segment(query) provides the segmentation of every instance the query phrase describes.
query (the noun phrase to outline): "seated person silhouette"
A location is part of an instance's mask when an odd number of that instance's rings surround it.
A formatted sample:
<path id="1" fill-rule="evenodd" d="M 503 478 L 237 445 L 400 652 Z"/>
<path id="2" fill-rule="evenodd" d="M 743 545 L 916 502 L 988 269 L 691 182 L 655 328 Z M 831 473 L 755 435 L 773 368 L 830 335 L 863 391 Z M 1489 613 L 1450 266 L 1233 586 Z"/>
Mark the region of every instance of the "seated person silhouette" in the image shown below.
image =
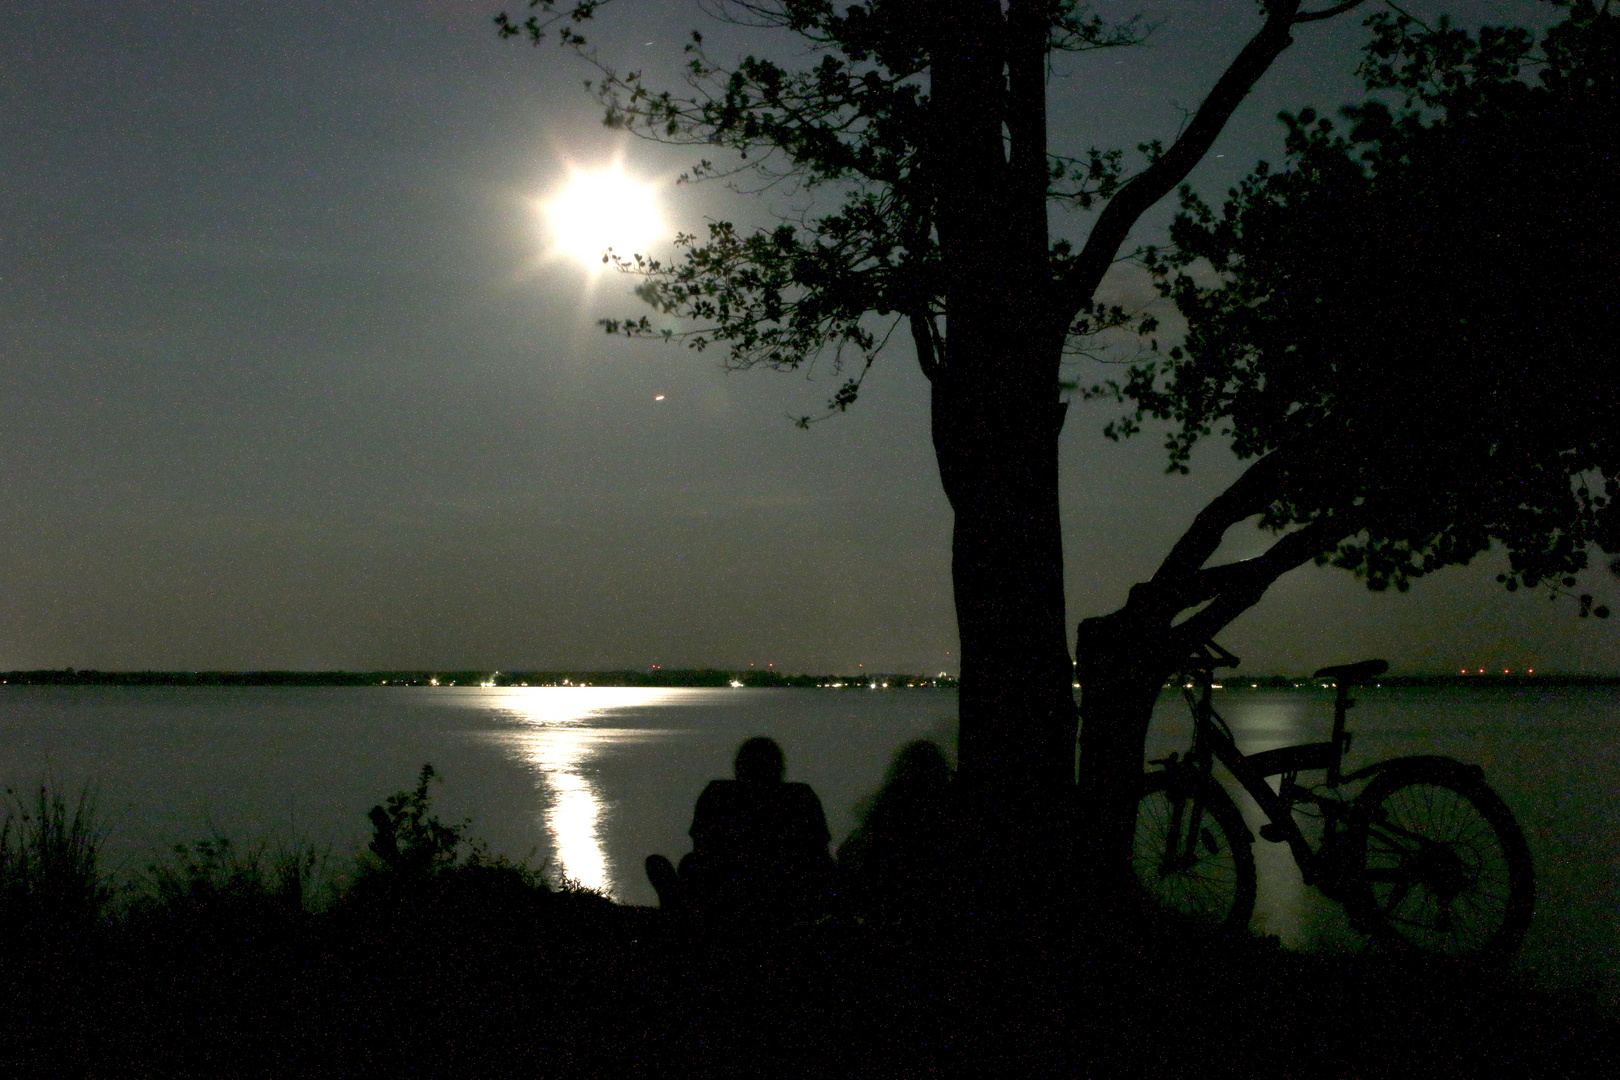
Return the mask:
<path id="1" fill-rule="evenodd" d="M 754 737 L 741 744 L 734 761 L 734 780 L 711 780 L 698 799 L 690 831 L 694 849 L 682 859 L 678 872 L 663 855 L 649 855 L 645 868 L 665 910 L 688 911 L 702 918 L 750 917 L 786 921 L 813 916 L 826 905 L 833 863 L 828 852 L 829 834 L 821 802 L 808 784 L 784 782 L 785 763 L 781 747 L 769 737 Z"/>
<path id="2" fill-rule="evenodd" d="M 901 749 L 888 769 L 883 786 L 860 813 L 860 827 L 839 847 L 838 864 L 850 902 L 861 914 L 887 922 L 918 922 L 939 916 L 947 908 L 954 885 L 952 834 L 952 769 L 938 745 L 928 740 L 914 740 Z"/>

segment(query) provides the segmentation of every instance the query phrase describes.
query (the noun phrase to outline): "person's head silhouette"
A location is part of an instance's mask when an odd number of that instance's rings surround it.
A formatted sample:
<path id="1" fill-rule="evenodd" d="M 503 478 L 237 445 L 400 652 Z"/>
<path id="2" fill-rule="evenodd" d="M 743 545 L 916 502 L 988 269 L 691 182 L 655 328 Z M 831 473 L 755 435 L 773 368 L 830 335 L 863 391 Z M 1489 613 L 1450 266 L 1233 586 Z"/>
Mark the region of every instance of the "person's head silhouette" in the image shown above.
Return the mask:
<path id="1" fill-rule="evenodd" d="M 741 744 L 734 760 L 734 776 L 738 781 L 781 782 L 785 774 L 785 759 L 780 747 L 772 738 L 760 736 L 748 739 Z"/>
<path id="2" fill-rule="evenodd" d="M 931 741 L 920 739 L 908 743 L 894 759 L 887 772 L 884 782 L 884 791 L 925 792 L 937 792 L 947 788 L 951 778 L 950 765 L 938 745 Z"/>

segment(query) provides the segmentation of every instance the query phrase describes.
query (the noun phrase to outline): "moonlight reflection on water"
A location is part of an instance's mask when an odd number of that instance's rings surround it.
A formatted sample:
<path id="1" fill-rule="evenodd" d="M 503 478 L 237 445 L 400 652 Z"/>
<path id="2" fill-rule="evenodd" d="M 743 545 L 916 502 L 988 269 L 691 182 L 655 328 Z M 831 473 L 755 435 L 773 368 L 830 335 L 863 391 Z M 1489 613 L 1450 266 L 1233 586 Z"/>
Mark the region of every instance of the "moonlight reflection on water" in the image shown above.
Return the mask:
<path id="1" fill-rule="evenodd" d="M 592 767 L 607 745 L 650 741 L 668 732 L 661 729 L 592 726 L 591 720 L 627 709 L 659 705 L 673 696 L 671 690 L 646 688 L 545 687 L 504 689 L 488 704 L 515 722 L 516 729 L 486 735 L 533 774 L 551 796 L 542 816 L 561 873 L 589 888 L 611 891 L 613 876 L 602 842 L 604 803 Z"/>

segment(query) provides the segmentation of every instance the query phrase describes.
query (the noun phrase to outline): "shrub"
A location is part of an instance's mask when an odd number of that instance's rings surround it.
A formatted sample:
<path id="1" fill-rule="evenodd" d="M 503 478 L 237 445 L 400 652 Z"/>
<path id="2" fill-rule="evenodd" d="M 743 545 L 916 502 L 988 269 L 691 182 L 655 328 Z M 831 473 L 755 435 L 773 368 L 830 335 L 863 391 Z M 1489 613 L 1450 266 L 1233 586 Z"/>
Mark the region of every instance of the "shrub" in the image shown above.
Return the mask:
<path id="1" fill-rule="evenodd" d="M 476 855 L 483 847 L 467 839 L 468 819 L 457 825 L 447 825 L 431 814 L 430 784 L 440 779 L 430 762 L 421 767 L 416 788 L 388 795 L 383 804 L 375 806 L 367 814 L 375 832 L 367 847 L 386 869 L 409 874 L 430 875 L 454 866 L 464 845 L 471 847 Z"/>
<path id="2" fill-rule="evenodd" d="M 550 887 L 542 870 L 531 869 L 526 860 L 514 861 L 503 855 L 489 853 L 487 842 L 470 834 L 471 819 L 450 826 L 432 814 L 431 785 L 443 779 L 429 762 L 421 767 L 416 788 L 393 793 L 367 813 L 374 829 L 368 848 L 372 859 L 362 859 L 361 876 L 389 870 L 406 876 L 435 877 L 454 872 L 476 871 L 472 876 L 487 880 L 499 876 L 515 877 L 528 887 L 550 892 Z M 563 891 L 579 891 L 583 888 L 565 878 Z"/>

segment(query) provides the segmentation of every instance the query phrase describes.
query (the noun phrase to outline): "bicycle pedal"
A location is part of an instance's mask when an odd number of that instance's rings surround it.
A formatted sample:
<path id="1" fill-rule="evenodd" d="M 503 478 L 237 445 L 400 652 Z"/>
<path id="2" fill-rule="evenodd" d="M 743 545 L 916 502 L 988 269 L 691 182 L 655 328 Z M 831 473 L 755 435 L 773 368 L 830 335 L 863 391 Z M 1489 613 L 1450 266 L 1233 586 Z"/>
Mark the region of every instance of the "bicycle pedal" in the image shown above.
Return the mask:
<path id="1" fill-rule="evenodd" d="M 1274 823 L 1268 822 L 1260 826 L 1259 833 L 1260 837 L 1267 841 L 1275 843 L 1284 842 L 1286 838 Z"/>

